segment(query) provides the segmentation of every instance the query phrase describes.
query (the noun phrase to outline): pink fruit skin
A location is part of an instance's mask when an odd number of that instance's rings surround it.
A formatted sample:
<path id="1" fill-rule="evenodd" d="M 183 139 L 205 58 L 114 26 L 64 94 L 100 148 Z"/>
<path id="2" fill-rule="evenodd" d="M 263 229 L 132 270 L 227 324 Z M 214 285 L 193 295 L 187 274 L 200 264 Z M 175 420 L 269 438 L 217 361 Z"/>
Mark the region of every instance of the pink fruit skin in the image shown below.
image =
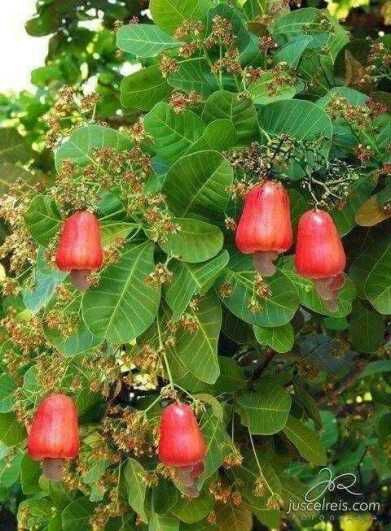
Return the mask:
<path id="1" fill-rule="evenodd" d="M 298 229 L 295 260 L 297 272 L 304 277 L 315 279 L 320 279 L 334 277 L 341 274 L 344 270 L 346 265 L 346 255 L 339 234 L 332 218 L 327 212 L 320 210 L 311 210 L 302 215 L 299 222 Z"/>
<path id="2" fill-rule="evenodd" d="M 28 452 L 32 459 L 36 460 L 51 459 L 72 459 L 78 456 L 79 450 L 79 439 L 78 416 L 76 406 L 71 398 L 63 394 L 51 394 L 40 403 L 35 414 L 28 438 Z"/>
<path id="3" fill-rule="evenodd" d="M 190 406 L 183 404 L 170 404 L 163 412 L 160 425 L 159 458 L 161 462 L 168 466 L 181 467 L 187 467 L 201 463 L 206 455 L 206 447 L 203 435 L 198 425 L 197 420 Z"/>
<path id="4" fill-rule="evenodd" d="M 236 232 L 236 245 L 240 252 L 244 254 L 253 254 L 257 252 L 264 252 L 273 251 L 280 253 L 287 251 L 292 245 L 293 241 L 293 234 L 291 220 L 289 195 L 281 183 L 270 181 L 264 183 L 256 186 L 249 191 L 246 196 L 243 211 Z"/>
<path id="5" fill-rule="evenodd" d="M 97 270 L 102 266 L 103 260 L 103 248 L 102 250 L 100 227 L 99 222 L 95 215 L 86 211 L 73 213 L 65 222 L 63 226 L 56 255 L 56 263 L 59 269 L 63 271 L 81 270 L 90 271 Z"/>

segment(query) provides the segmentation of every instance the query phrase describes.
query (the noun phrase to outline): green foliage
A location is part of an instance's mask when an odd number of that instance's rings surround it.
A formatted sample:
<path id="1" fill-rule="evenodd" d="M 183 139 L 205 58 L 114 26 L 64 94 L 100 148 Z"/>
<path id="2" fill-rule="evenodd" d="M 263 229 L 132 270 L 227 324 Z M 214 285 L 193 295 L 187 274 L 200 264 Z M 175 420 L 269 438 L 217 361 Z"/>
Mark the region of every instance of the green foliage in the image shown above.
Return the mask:
<path id="1" fill-rule="evenodd" d="M 325 11 L 312 6 L 292 9 L 275 1 L 164 0 L 136 1 L 90 0 L 86 2 L 48 0 L 37 4 L 37 14 L 25 25 L 31 36 L 51 35 L 46 64 L 31 73 L 37 92 L 0 99 L 0 502 L 18 517 L 19 528 L 53 531 L 79 530 L 249 531 L 267 528 L 318 529 L 321 520 L 338 518 L 342 530 L 348 524 L 339 514 L 304 505 L 291 513 L 290 504 L 304 502 L 309 489 L 320 482 L 319 470 L 326 465 L 334 474 L 353 473 L 361 478 L 356 490 L 384 505 L 376 516 L 380 530 L 389 513 L 391 372 L 388 317 L 391 313 L 390 198 L 388 178 L 390 126 L 386 94 L 389 71 L 389 38 L 382 36 L 365 45 Z M 335 309 L 321 299 L 312 280 L 296 273 L 292 248 L 276 260 L 277 273 L 265 279 L 257 272 L 252 256 L 238 253 L 233 234 L 247 188 L 268 177 L 282 182 L 289 192 L 294 229 L 302 213 L 316 206 L 328 210 L 336 222 L 349 261 Z M 41 476 L 41 463 L 31 460 L 26 449 L 27 431 L 38 402 L 50 392 L 64 392 L 74 398 L 79 412 L 81 445 L 79 458 L 68 463 L 65 481 L 56 485 Z M 208 448 L 203 468 L 189 491 L 175 468 L 163 469 L 157 455 L 157 432 L 162 409 L 173 399 L 192 404 Z M 54 255 L 63 222 L 75 210 L 93 211 L 99 220 L 105 257 L 102 268 L 88 276 L 89 289 L 77 292 L 68 273 L 56 269 Z M 325 493 L 324 500 L 341 502 L 340 489 Z M 94 32 L 81 22 L 100 18 L 100 27 Z M 96 81 L 95 94 L 85 97 L 85 85 Z"/>

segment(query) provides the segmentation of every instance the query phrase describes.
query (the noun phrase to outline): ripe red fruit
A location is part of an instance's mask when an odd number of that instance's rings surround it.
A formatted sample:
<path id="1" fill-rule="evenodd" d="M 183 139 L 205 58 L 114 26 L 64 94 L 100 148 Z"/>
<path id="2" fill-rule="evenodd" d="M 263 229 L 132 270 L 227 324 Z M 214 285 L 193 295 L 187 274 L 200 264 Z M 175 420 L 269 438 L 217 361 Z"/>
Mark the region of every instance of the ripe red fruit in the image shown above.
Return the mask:
<path id="1" fill-rule="evenodd" d="M 28 437 L 28 454 L 35 460 L 43 460 L 43 467 L 45 475 L 50 479 L 57 480 L 61 479 L 64 460 L 74 459 L 79 454 L 79 440 L 78 417 L 76 407 L 72 399 L 64 394 L 51 394 L 42 401 L 38 407 L 34 417 Z"/>
<path id="2" fill-rule="evenodd" d="M 70 271 L 72 280 L 77 288 L 84 289 L 88 287 L 87 275 L 92 271 L 99 269 L 102 265 L 103 261 L 103 248 L 102 250 L 100 227 L 99 222 L 95 215 L 87 211 L 81 211 L 73 214 L 66 220 L 63 226 L 56 255 L 56 263 L 59 269 L 63 271 Z"/>
<path id="3" fill-rule="evenodd" d="M 293 234 L 291 220 L 289 195 L 281 183 L 273 181 L 268 181 L 256 186 L 247 193 L 242 214 L 236 232 L 236 246 L 243 254 L 254 254 L 255 268 L 265 276 L 270 276 L 274 274 L 276 269 L 274 263 L 279 254 L 285 252 L 293 245 Z"/>
<path id="4" fill-rule="evenodd" d="M 206 453 L 206 446 L 203 435 L 198 425 L 197 420 L 190 406 L 183 404 L 172 404 L 163 410 L 160 426 L 159 457 L 161 462 L 168 466 L 175 467 L 175 477 L 177 481 L 181 486 L 182 491 L 189 497 L 195 497 L 199 495 L 196 485 L 198 477 L 202 474 L 204 468 L 203 463 Z"/>
<path id="5" fill-rule="evenodd" d="M 298 273 L 304 277 L 313 279 L 318 293 L 324 301 L 329 301 L 328 305 L 330 309 L 335 309 L 335 303 L 338 292 L 342 287 L 344 282 L 344 271 L 346 264 L 346 255 L 339 234 L 332 218 L 327 212 L 320 210 L 312 210 L 305 213 L 300 219 L 298 229 L 295 262 Z"/>
<path id="6" fill-rule="evenodd" d="M 168 406 L 163 412 L 160 425 L 159 458 L 161 462 L 168 466 L 178 467 L 183 468 L 192 467 L 201 464 L 206 454 L 206 447 L 203 435 L 198 425 L 197 420 L 192 410 L 189 405 L 176 403 Z"/>

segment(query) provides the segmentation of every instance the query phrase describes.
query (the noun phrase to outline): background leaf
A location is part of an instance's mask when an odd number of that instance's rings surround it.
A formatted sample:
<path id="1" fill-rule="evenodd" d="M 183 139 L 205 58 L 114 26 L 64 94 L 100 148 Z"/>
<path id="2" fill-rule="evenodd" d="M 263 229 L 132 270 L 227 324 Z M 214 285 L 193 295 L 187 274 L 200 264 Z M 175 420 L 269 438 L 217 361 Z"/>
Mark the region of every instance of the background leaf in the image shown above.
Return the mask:
<path id="1" fill-rule="evenodd" d="M 57 286 L 63 282 L 68 273 L 64 273 L 52 267 L 47 263 L 44 249 L 40 247 L 37 254 L 37 258 L 34 275 L 35 285 L 32 289 L 27 289 L 23 291 L 23 301 L 27 309 L 34 313 L 38 313 L 43 308 L 48 305 L 56 290 Z"/>
<path id="2" fill-rule="evenodd" d="M 117 46 L 126 52 L 142 58 L 155 57 L 165 50 L 179 47 L 181 44 L 165 32 L 161 30 L 158 26 L 150 24 L 132 24 L 121 27 L 117 33 Z"/>
<path id="3" fill-rule="evenodd" d="M 26 223 L 34 240 L 41 245 L 47 246 L 57 233 L 59 230 L 61 219 L 60 213 L 54 200 L 45 195 L 36 195 L 31 202 L 25 216 Z"/>
<path id="4" fill-rule="evenodd" d="M 171 34 L 181 25 L 187 20 L 198 20 L 203 18 L 203 16 L 212 5 L 212 3 L 207 0 L 151 0 L 150 4 L 150 8 L 153 20 L 159 27 Z"/>
<path id="5" fill-rule="evenodd" d="M 272 381 L 265 380 L 257 385 L 256 391 L 243 393 L 239 395 L 237 402 L 242 423 L 248 427 L 253 435 L 271 435 L 280 431 L 285 427 L 291 406 L 291 396 L 281 386 Z"/>
<path id="6" fill-rule="evenodd" d="M 281 353 L 285 353 L 291 350 L 293 346 L 294 340 L 294 330 L 291 324 L 287 323 L 286 325 L 279 327 L 265 328 L 254 326 L 254 330 L 255 336 L 258 342 L 262 345 L 266 345 L 268 346 L 277 352 Z"/>
<path id="7" fill-rule="evenodd" d="M 326 453 L 320 442 L 318 434 L 310 429 L 299 420 L 292 416 L 290 416 L 284 429 L 285 434 L 291 442 L 295 445 L 299 452 L 303 457 L 314 465 L 320 466 L 327 464 L 327 458 Z"/>
<path id="8" fill-rule="evenodd" d="M 163 189 L 170 207 L 178 217 L 185 217 L 192 214 L 209 217 L 215 221 L 216 217 L 224 213 L 228 200 L 228 194 L 226 190 L 233 181 L 233 171 L 231 165 L 222 155 L 215 151 L 201 151 L 181 157 L 169 170 Z"/>
<path id="9" fill-rule="evenodd" d="M 16 445 L 25 439 L 26 433 L 24 426 L 20 424 L 13 413 L 2 413 L 0 416 L 0 439 L 4 444 L 8 446 L 12 446 Z"/>
<path id="10" fill-rule="evenodd" d="M 243 99 L 234 94 L 224 90 L 219 90 L 210 95 L 206 102 L 202 117 L 207 123 L 217 119 L 229 119 L 234 125 L 237 137 L 239 142 L 244 143 L 258 134 L 258 125 L 256 109 L 250 99 Z"/>
<path id="11" fill-rule="evenodd" d="M 65 140 L 55 152 L 55 160 L 56 168 L 60 169 L 62 162 L 68 159 L 78 165 L 83 166 L 90 163 L 97 164 L 93 155 L 93 151 L 97 149 L 110 147 L 120 151 L 129 149 L 131 145 L 130 139 L 113 129 L 98 125 L 88 125 L 79 128 L 72 132 L 69 138 Z"/>
<path id="12" fill-rule="evenodd" d="M 292 318 L 298 308 L 299 303 L 294 286 L 284 271 L 278 271 L 274 276 L 267 279 L 267 285 L 271 292 L 271 296 L 264 299 L 260 300 L 260 307 L 259 311 L 255 312 L 250 311 L 249 306 L 251 300 L 253 296 L 253 290 L 255 275 L 251 257 L 237 254 L 232 256 L 231 260 L 225 271 L 224 275 L 218 280 L 218 289 L 224 281 L 232 288 L 232 293 L 228 296 L 220 296 L 223 303 L 230 311 L 240 319 L 250 324 L 265 327 L 278 327 L 287 324 Z"/>
<path id="13" fill-rule="evenodd" d="M 174 275 L 173 279 L 165 292 L 165 298 L 173 313 L 174 318 L 177 318 L 185 311 L 191 300 L 197 294 L 201 294 L 207 291 L 222 270 L 227 264 L 229 260 L 229 255 L 227 251 L 223 251 L 220 255 L 205 263 L 198 265 L 191 265 L 187 263 L 176 262 L 170 268 Z"/>
<path id="14" fill-rule="evenodd" d="M 174 256 L 181 261 L 192 263 L 204 262 L 212 258 L 222 250 L 224 237 L 222 231 L 214 225 L 199 220 L 186 218 L 174 218 L 174 222 L 179 225 L 180 229 L 176 234 L 169 235 L 166 242 L 162 242 L 160 245 L 167 254 Z"/>
<path id="15" fill-rule="evenodd" d="M 198 311 L 189 310 L 189 313 L 196 322 L 198 326 L 197 330 L 193 332 L 189 332 L 185 330 L 181 331 L 177 336 L 177 341 L 175 347 L 175 354 L 197 379 L 207 383 L 215 383 L 220 373 L 217 352 L 217 347 L 222 321 L 222 314 L 221 307 L 217 299 L 212 295 L 208 295 L 200 301 Z"/>
<path id="16" fill-rule="evenodd" d="M 145 473 L 144 469 L 140 463 L 134 459 L 128 458 L 123 472 L 128 494 L 128 503 L 137 514 L 141 517 L 142 521 L 147 522 L 148 520 L 144 506 L 147 489 L 145 479 Z"/>
<path id="17" fill-rule="evenodd" d="M 179 156 L 184 154 L 191 149 L 194 144 L 202 135 L 206 126 L 196 114 L 189 110 L 177 113 L 165 102 L 160 102 L 146 115 L 144 121 L 147 132 L 153 137 L 154 141 L 153 149 L 160 157 L 170 162 L 175 162 Z"/>
<path id="18" fill-rule="evenodd" d="M 135 110 L 148 111 L 152 109 L 156 103 L 164 99 L 170 94 L 171 90 L 166 81 L 162 76 L 160 71 L 158 65 L 152 65 L 132 74 L 124 79 L 121 84 L 121 102 L 125 108 Z"/>
<path id="19" fill-rule="evenodd" d="M 83 317 L 87 326 L 94 335 L 113 343 L 121 343 L 129 341 L 137 337 L 149 327 L 154 320 L 158 310 L 160 299 L 160 290 L 145 283 L 145 279 L 154 269 L 153 253 L 154 247 L 150 242 L 128 246 L 117 263 L 109 267 L 103 272 L 98 286 L 88 290 L 83 299 L 82 306 Z"/>

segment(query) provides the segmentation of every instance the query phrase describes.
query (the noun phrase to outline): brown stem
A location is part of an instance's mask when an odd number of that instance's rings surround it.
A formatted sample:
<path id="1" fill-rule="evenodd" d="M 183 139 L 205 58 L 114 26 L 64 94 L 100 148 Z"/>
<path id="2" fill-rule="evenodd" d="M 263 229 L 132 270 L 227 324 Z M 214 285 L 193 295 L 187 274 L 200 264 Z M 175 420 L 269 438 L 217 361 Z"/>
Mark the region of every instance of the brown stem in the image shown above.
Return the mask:
<path id="1" fill-rule="evenodd" d="M 265 370 L 269 365 L 273 359 L 276 354 L 276 352 L 270 349 L 271 350 L 266 351 L 265 354 L 265 358 L 261 364 L 255 369 L 251 377 L 251 382 L 253 382 L 260 378 L 260 377 Z"/>
<path id="2" fill-rule="evenodd" d="M 345 377 L 334 390 L 330 392 L 326 392 L 318 401 L 319 405 L 328 403 L 328 402 L 332 403 L 336 401 L 341 394 L 347 390 L 356 382 L 360 375 L 365 364 L 361 361 L 357 363 L 356 368 Z"/>

